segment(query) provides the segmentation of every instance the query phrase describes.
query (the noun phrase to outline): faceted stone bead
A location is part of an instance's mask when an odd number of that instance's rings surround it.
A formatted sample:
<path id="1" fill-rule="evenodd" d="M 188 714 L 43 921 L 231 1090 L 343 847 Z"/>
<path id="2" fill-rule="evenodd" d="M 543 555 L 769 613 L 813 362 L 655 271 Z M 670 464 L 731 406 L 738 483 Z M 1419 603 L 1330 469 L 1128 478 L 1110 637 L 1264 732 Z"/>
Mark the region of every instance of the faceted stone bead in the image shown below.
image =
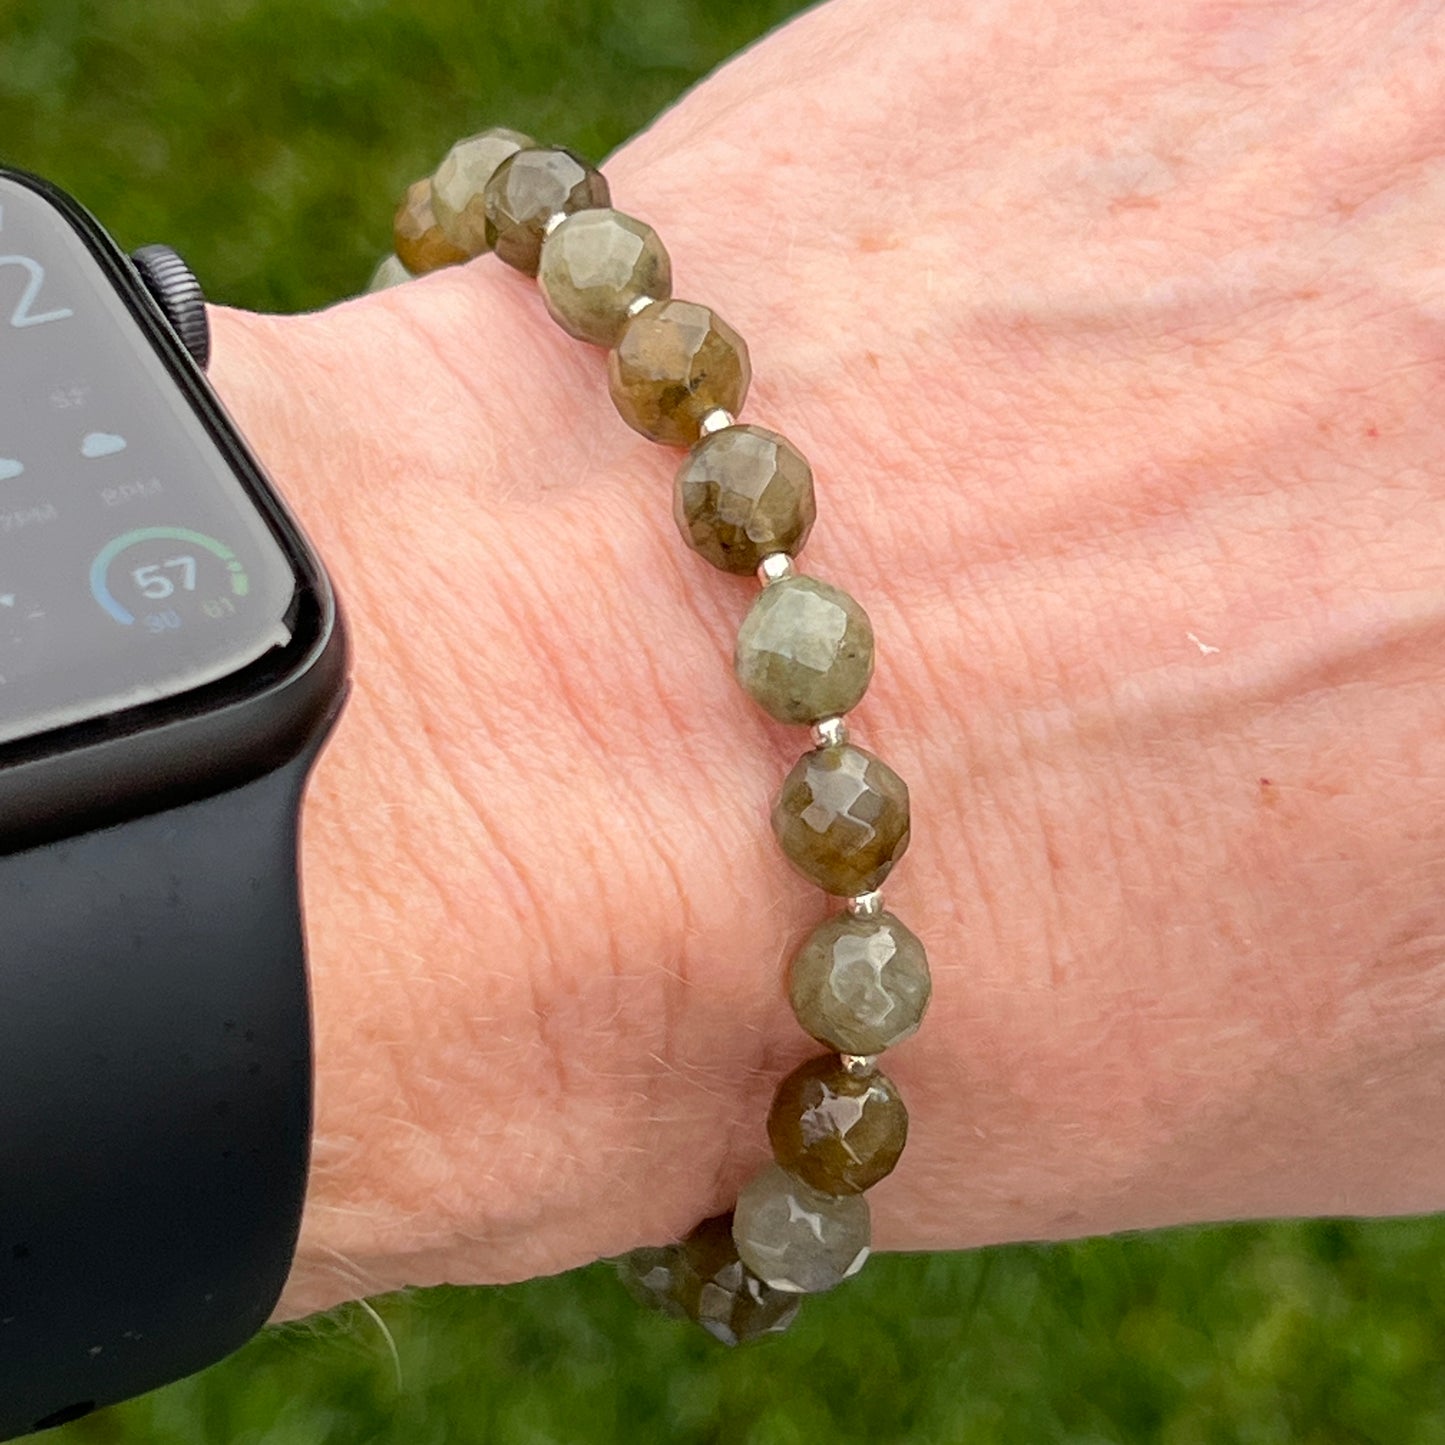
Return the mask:
<path id="1" fill-rule="evenodd" d="M 471 257 L 483 254 L 488 248 L 483 196 L 486 185 L 500 164 L 521 149 L 534 147 L 536 143 L 528 135 L 503 127 L 494 127 L 458 142 L 452 147 L 432 178 L 433 209 L 438 223 L 447 239 Z"/>
<path id="2" fill-rule="evenodd" d="M 811 468 L 800 452 L 778 434 L 754 425 L 735 425 L 713 432 L 698 443 L 677 473 L 673 514 L 684 539 L 692 548 L 719 569 L 740 575 L 752 575 L 765 556 L 778 552 L 797 555 L 815 522 L 816 511 Z"/>
<path id="3" fill-rule="evenodd" d="M 366 288 L 367 294 L 386 289 L 411 279 L 411 274 L 396 255 L 392 254 L 385 257 L 376 268 Z"/>
<path id="4" fill-rule="evenodd" d="M 821 1193 L 772 1164 L 748 1183 L 741 1192 L 734 1210 L 733 1234 L 739 1256 L 749 1269 L 773 1289 L 794 1293 L 824 1292 L 857 1272 L 867 1260 L 870 1247 L 870 1212 L 862 1195 L 832 1197 Z"/>
<path id="5" fill-rule="evenodd" d="M 454 245 L 445 237 L 436 221 L 431 199 L 431 180 L 425 179 L 412 184 L 395 215 L 393 239 L 395 254 L 413 275 L 419 275 L 459 263 L 468 259 L 467 253 Z"/>
<path id="6" fill-rule="evenodd" d="M 628 307 L 643 296 L 661 300 L 671 295 L 670 259 L 654 230 L 638 220 L 606 207 L 579 212 L 569 217 L 544 239 L 537 278 L 549 313 L 571 336 L 606 347 L 616 343 L 630 319 Z"/>
<path id="7" fill-rule="evenodd" d="M 486 241 L 502 260 L 529 275 L 536 276 L 547 222 L 556 213 L 570 213 L 609 205 L 609 187 L 600 172 L 564 148 L 521 149 L 502 162 L 484 187 L 483 202 L 486 220 Z"/>
<path id="8" fill-rule="evenodd" d="M 747 348 L 738 334 L 706 306 L 671 299 L 648 307 L 631 320 L 609 358 L 609 385 L 612 398 L 623 419 L 641 434 L 664 444 L 687 446 L 699 440 L 702 418 L 719 407 L 735 413 L 741 408 L 751 378 Z"/>
<path id="9" fill-rule="evenodd" d="M 680 1298 L 682 1284 L 683 1264 L 678 1244 L 635 1249 L 617 1260 L 618 1276 L 636 1300 L 670 1318 L 680 1319 L 689 1318 Z"/>
<path id="10" fill-rule="evenodd" d="M 741 686 L 771 715 L 782 722 L 811 723 L 848 712 L 863 697 L 873 672 L 874 642 L 870 620 L 862 608 L 848 593 L 810 576 L 795 575 L 766 586 L 756 598 L 741 627 L 735 649 L 734 668 Z"/>
<path id="11" fill-rule="evenodd" d="M 619 1273 L 634 1296 L 671 1317 L 693 1319 L 723 1344 L 734 1345 L 760 1336 L 784 1332 L 801 1306 L 796 1295 L 768 1287 L 741 1263 L 732 1235 L 731 1213 L 705 1220 L 678 1244 L 634 1251 L 619 1262 Z"/>
<path id="12" fill-rule="evenodd" d="M 797 870 L 825 891 L 838 896 L 849 896 L 877 889 L 909 845 L 909 791 L 900 777 L 877 757 L 864 749 L 845 744 L 815 749 L 803 755 L 786 778 L 773 807 L 770 821 L 785 855 Z"/>
<path id="13" fill-rule="evenodd" d="M 823 1193 L 833 1196 L 862 1193 L 893 1171 L 907 1139 L 908 1113 L 893 1083 L 877 1069 L 862 1077 L 847 1072 L 836 1055 L 829 1054 L 807 1061 L 782 1081 L 773 1100 L 767 1127 L 777 1163 L 790 1174 Z"/>
<path id="14" fill-rule="evenodd" d="M 811 1036 L 841 1052 L 858 1055 L 879 1054 L 916 1032 L 932 992 L 925 950 L 921 941 L 888 911 L 869 918 L 856 918 L 843 912 L 828 919 L 811 933 L 791 962 L 789 981 L 790 999 L 799 1023 Z"/>

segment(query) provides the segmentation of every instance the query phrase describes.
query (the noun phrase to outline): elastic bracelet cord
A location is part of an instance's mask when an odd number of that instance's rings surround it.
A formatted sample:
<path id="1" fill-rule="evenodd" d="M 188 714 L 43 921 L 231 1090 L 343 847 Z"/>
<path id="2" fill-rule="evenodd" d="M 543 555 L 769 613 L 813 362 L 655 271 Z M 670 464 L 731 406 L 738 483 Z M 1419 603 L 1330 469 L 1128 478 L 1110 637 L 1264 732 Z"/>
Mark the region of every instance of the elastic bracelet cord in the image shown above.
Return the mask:
<path id="1" fill-rule="evenodd" d="M 675 477 L 674 518 L 687 546 L 725 573 L 756 576 L 762 587 L 738 631 L 734 670 L 743 688 L 774 719 L 810 727 L 812 745 L 788 774 L 772 807 L 771 826 L 792 867 L 844 906 L 811 933 L 791 962 L 787 987 L 801 1028 L 835 1052 L 810 1059 L 780 1082 L 766 1124 L 775 1159 L 743 1188 L 732 1212 L 704 1221 L 679 1243 L 633 1251 L 620 1264 L 633 1293 L 667 1313 L 692 1319 L 727 1344 L 784 1330 L 797 1313 L 800 1295 L 828 1290 L 860 1270 L 870 1250 L 870 1216 L 862 1193 L 893 1170 L 906 1140 L 908 1116 L 895 1086 L 877 1067 L 877 1055 L 916 1032 L 930 996 L 930 975 L 922 942 L 884 907 L 879 888 L 910 842 L 908 789 L 884 761 L 850 742 L 845 715 L 863 696 L 873 672 L 874 640 L 868 615 L 850 595 L 793 567 L 816 518 L 812 471 L 800 452 L 778 433 L 736 421 L 751 380 L 747 348 L 735 331 L 706 306 L 672 298 L 670 258 L 652 228 L 612 208 L 604 176 L 567 149 L 542 147 L 518 132 L 497 127 L 457 143 L 432 177 L 411 186 L 394 220 L 394 251 L 376 271 L 371 291 L 491 252 L 537 280 L 548 312 L 570 335 L 608 349 L 609 392 L 624 422 L 654 442 L 690 449 Z"/>

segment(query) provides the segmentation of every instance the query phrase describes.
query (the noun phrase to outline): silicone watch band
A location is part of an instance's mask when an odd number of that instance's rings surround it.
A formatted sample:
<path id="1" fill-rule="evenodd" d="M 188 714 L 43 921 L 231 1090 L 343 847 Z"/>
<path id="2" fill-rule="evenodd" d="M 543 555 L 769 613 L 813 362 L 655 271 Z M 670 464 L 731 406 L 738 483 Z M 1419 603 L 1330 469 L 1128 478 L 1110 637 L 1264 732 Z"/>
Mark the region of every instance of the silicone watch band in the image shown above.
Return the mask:
<path id="1" fill-rule="evenodd" d="M 296 869 L 299 795 L 325 729 L 304 755 L 237 790 L 0 859 L 0 1439 L 44 1428 L 199 1370 L 244 1343 L 267 1320 L 289 1270 L 301 1212 L 308 1162 L 311 1102 L 310 1026 Z"/>

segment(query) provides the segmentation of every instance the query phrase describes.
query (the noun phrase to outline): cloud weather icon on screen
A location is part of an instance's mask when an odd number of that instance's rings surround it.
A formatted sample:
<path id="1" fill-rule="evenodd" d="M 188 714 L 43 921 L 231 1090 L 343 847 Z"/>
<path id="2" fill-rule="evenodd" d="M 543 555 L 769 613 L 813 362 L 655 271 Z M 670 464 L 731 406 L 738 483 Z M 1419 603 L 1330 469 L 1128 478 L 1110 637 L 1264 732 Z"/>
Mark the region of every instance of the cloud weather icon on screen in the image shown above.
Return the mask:
<path id="1" fill-rule="evenodd" d="M 88 459 L 101 458 L 115 454 L 125 449 L 127 445 L 125 438 L 115 434 L 100 432 L 92 432 L 85 436 L 81 444 L 82 455 Z"/>

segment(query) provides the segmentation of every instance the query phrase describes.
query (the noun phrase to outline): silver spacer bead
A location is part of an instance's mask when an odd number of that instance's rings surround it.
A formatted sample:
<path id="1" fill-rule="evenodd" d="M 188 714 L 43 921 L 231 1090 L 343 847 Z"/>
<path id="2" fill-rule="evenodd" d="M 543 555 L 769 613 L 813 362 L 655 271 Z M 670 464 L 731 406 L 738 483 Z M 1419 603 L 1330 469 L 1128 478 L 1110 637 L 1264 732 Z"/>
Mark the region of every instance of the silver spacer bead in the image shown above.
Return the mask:
<path id="1" fill-rule="evenodd" d="M 810 730 L 813 743 L 816 748 L 844 746 L 849 740 L 849 732 L 846 720 L 841 715 L 820 720 L 812 725 Z"/>
<path id="2" fill-rule="evenodd" d="M 549 236 L 567 218 L 569 213 L 565 211 L 558 211 L 550 215 L 545 222 L 543 228 L 544 237 Z"/>
<path id="3" fill-rule="evenodd" d="M 877 1063 L 877 1055 L 863 1055 L 839 1054 L 840 1062 L 845 1072 L 851 1076 L 858 1077 L 867 1076 L 875 1071 Z"/>
<path id="4" fill-rule="evenodd" d="M 699 427 L 703 436 L 707 436 L 713 433 L 734 425 L 735 421 L 733 414 L 723 408 L 713 408 L 700 419 Z"/>
<path id="5" fill-rule="evenodd" d="M 785 553 L 779 552 L 764 556 L 757 569 L 758 580 L 764 586 L 783 580 L 794 575 L 794 566 L 792 557 Z"/>
<path id="6" fill-rule="evenodd" d="M 852 917 L 864 919 L 877 917 L 883 911 L 884 901 L 881 891 L 875 890 L 848 898 L 845 902 L 845 909 Z"/>
<path id="7" fill-rule="evenodd" d="M 635 317 L 642 311 L 656 302 L 659 298 L 644 295 L 636 298 L 626 308 L 628 317 Z"/>

